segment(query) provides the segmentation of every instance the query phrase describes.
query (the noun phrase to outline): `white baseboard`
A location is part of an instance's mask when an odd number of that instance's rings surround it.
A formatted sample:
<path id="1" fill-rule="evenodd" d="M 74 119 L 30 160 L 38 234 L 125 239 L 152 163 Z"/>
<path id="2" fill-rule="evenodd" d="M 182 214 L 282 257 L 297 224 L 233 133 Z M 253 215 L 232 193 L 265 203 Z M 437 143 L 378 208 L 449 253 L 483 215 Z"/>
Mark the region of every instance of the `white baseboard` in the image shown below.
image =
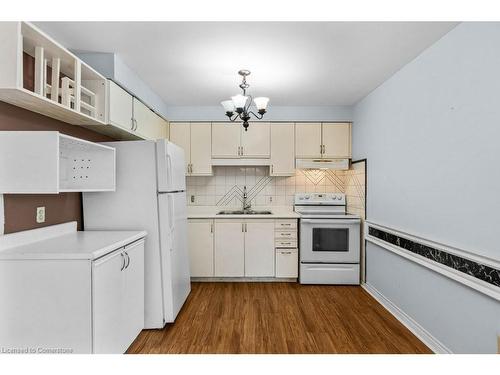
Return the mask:
<path id="1" fill-rule="evenodd" d="M 444 345 L 426 330 L 422 326 L 409 316 L 381 293 L 374 287 L 368 283 L 365 283 L 361 286 L 376 300 L 399 321 L 407 328 L 435 353 L 440 354 L 452 354 L 452 351 Z"/>

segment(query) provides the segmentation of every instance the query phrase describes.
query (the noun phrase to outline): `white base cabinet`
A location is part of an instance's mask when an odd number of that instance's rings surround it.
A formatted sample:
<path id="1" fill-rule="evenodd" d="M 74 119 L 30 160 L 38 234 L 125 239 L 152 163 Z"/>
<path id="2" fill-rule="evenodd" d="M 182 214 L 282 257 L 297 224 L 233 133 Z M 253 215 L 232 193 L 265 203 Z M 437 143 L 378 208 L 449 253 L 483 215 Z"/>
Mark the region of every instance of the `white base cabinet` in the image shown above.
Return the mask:
<path id="1" fill-rule="evenodd" d="M 242 221 L 232 220 L 215 220 L 215 277 L 243 277 L 245 274 L 245 239 L 244 224 Z"/>
<path id="2" fill-rule="evenodd" d="M 210 219 L 191 219 L 188 223 L 188 244 L 190 260 L 190 269 L 192 277 L 214 277 L 214 222 Z"/>
<path id="3" fill-rule="evenodd" d="M 92 263 L 93 319 L 94 353 L 124 353 L 129 346 L 144 327 L 144 242 L 136 243 L 114 252 Z"/>
<path id="4" fill-rule="evenodd" d="M 276 278 L 298 278 L 298 249 L 288 249 L 280 248 L 276 250 Z"/>
<path id="5" fill-rule="evenodd" d="M 54 249 L 62 248 L 71 255 L 67 258 L 60 258 L 56 255 L 50 256 L 35 252 L 38 256 L 15 258 L 15 252 L 10 259 L 8 254 L 0 258 L 0 274 L 2 278 L 0 286 L 0 348 L 26 348 L 32 354 L 51 353 L 51 349 L 58 349 L 63 353 L 124 353 L 144 326 L 144 240 L 141 239 L 118 248 L 95 260 L 85 259 L 72 259 L 71 256 L 79 256 L 78 251 L 94 242 L 90 237 L 78 245 L 78 241 L 69 235 L 60 238 L 62 242 L 73 243 L 76 250 L 60 245 L 53 237 L 50 240 Z M 29 233 L 33 236 L 47 236 L 47 228 L 35 230 L 42 235 Z M 2 237 L 19 235 L 16 233 Z M 6 238 L 4 244 L 10 245 Z"/>
<path id="6" fill-rule="evenodd" d="M 275 273 L 274 270 L 274 220 L 248 220 L 244 223 L 245 245 L 245 264 L 244 277 L 273 277 Z"/>

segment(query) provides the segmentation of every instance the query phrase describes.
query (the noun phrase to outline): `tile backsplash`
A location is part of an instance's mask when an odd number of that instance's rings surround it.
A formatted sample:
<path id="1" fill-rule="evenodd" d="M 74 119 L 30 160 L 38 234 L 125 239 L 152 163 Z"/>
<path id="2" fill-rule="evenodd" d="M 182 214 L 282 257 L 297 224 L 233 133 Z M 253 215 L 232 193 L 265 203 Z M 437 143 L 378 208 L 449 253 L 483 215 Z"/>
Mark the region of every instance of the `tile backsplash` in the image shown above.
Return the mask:
<path id="1" fill-rule="evenodd" d="M 294 193 L 299 192 L 346 192 L 346 171 L 320 170 L 296 170 L 295 176 L 285 177 L 270 177 L 268 167 L 219 167 L 214 167 L 214 176 L 206 177 L 187 177 L 187 192 L 188 204 L 193 205 L 241 206 L 243 187 L 247 186 L 247 194 L 253 206 L 293 205 Z"/>

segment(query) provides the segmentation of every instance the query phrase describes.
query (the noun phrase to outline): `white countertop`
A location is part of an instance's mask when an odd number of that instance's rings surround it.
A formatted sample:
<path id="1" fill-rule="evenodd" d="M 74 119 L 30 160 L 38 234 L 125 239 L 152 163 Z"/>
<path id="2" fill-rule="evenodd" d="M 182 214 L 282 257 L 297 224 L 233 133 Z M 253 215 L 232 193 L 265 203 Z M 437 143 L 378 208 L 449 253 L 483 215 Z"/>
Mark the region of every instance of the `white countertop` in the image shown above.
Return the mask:
<path id="1" fill-rule="evenodd" d="M 217 215 L 218 212 L 224 210 L 241 210 L 241 206 L 236 207 L 220 206 L 188 206 L 187 212 L 188 219 L 205 218 L 230 219 L 261 219 L 265 218 L 272 219 L 296 219 L 300 218 L 300 215 L 293 211 L 293 206 L 260 206 L 252 207 L 252 209 L 261 211 L 262 210 L 271 211 L 273 214 L 251 215 Z"/>
<path id="2" fill-rule="evenodd" d="M 92 260 L 96 259 L 130 243 L 145 237 L 148 234 L 144 231 L 78 231 L 58 236 L 20 245 L 2 249 L 0 251 L 0 259 L 6 260 L 29 259 L 77 259 Z"/>

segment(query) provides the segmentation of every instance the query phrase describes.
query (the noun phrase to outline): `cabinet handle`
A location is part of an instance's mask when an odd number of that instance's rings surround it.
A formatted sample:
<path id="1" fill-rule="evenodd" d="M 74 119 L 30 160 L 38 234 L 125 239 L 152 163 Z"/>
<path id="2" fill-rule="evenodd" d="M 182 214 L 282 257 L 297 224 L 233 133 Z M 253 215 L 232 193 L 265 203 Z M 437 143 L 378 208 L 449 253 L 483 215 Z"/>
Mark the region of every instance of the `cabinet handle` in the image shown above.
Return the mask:
<path id="1" fill-rule="evenodd" d="M 247 232 L 247 223 L 243 224 L 245 225 L 245 232 Z"/>
<path id="2" fill-rule="evenodd" d="M 242 223 L 241 231 L 244 232 L 244 223 Z"/>
<path id="3" fill-rule="evenodd" d="M 271 165 L 271 174 L 273 174 L 273 165 Z"/>
<path id="4" fill-rule="evenodd" d="M 127 262 L 125 268 L 123 269 L 127 269 L 129 267 L 130 263 L 130 258 L 127 252 L 124 252 L 126 257 Z"/>
<path id="5" fill-rule="evenodd" d="M 290 250 L 289 252 L 281 252 L 281 254 L 286 255 L 290 255 L 291 254 Z"/>
<path id="6" fill-rule="evenodd" d="M 291 236 L 291 233 L 281 233 L 282 236 Z"/>
<path id="7" fill-rule="evenodd" d="M 291 226 L 291 224 L 289 223 L 282 223 L 279 225 L 284 226 Z"/>
<path id="8" fill-rule="evenodd" d="M 125 267 L 125 257 L 123 252 L 120 253 L 122 259 L 122 263 L 120 271 L 123 271 Z"/>
<path id="9" fill-rule="evenodd" d="M 210 225 L 210 233 L 214 233 L 214 225 L 212 222 Z"/>
<path id="10" fill-rule="evenodd" d="M 132 116 L 131 121 L 131 130 L 134 131 L 134 119 Z"/>
<path id="11" fill-rule="evenodd" d="M 244 149 L 242 145 L 241 147 L 241 156 L 245 155 L 244 154 Z"/>

